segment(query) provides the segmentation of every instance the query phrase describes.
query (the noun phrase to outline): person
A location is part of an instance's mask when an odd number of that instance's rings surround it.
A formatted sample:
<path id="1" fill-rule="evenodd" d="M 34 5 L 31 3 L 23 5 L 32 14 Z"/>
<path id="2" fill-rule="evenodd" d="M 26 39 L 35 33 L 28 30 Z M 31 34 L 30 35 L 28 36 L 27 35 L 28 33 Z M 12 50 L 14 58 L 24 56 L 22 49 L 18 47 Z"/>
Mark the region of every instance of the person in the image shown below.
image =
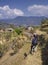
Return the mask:
<path id="1" fill-rule="evenodd" d="M 30 53 L 33 54 L 31 53 L 35 52 L 35 50 L 38 44 L 38 36 L 35 32 L 33 35 L 31 46 L 31 50 Z"/>

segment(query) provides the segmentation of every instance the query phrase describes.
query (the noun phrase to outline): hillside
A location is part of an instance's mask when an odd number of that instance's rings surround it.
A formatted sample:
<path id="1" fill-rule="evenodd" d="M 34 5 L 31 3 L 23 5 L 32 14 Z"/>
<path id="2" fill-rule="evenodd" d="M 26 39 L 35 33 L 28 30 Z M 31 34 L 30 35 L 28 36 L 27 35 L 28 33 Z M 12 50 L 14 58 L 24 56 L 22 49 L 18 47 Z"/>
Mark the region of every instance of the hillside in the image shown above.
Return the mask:
<path id="1" fill-rule="evenodd" d="M 48 23 L 47 25 L 48 21 L 48 20 L 46 20 L 42 22 L 40 26 L 31 27 L 31 30 L 28 30 L 30 29 L 23 27 L 25 28 L 21 27 L 13 28 L 13 31 L 6 31 L 8 32 L 5 31 L 1 32 L 0 35 L 0 40 L 1 42 L 2 40 L 2 45 L 0 41 L 0 64 L 1 65 L 48 65 L 48 32 L 47 34 L 48 29 L 47 31 L 45 30 L 44 29 L 44 28 L 48 28 Z M 38 39 L 39 37 L 38 41 L 39 45 L 36 47 L 38 48 L 35 54 L 34 52 L 34 55 L 30 54 L 29 54 L 31 43 L 31 41 L 32 33 L 35 32 L 38 34 Z M 24 53 L 28 54 L 27 55 L 27 56 L 24 60 Z"/>
<path id="2" fill-rule="evenodd" d="M 3 65 L 33 65 L 31 64 L 36 65 L 36 64 L 39 65 L 37 64 L 41 65 L 42 63 L 41 58 L 41 54 L 40 53 L 42 52 L 38 51 L 36 54 L 32 55 L 30 53 L 26 59 L 24 59 L 24 53 L 27 52 L 28 53 L 30 48 L 30 44 L 28 42 L 26 45 L 25 44 L 21 50 L 20 48 L 20 50 L 16 55 L 9 57 L 11 56 L 8 57 L 4 60 L 2 60 L 3 58 L 0 60 L 0 64 Z M 2 62 L 2 63 L 1 64 L 1 62 Z"/>
<path id="3" fill-rule="evenodd" d="M 0 60 L 0 65 L 43 65 L 44 59 L 43 58 L 44 54 L 43 54 L 41 49 L 39 47 L 37 51 L 34 55 L 29 54 L 26 58 L 25 60 L 24 57 L 24 53 L 27 53 L 28 54 L 30 50 L 30 44 L 31 46 L 30 42 L 26 42 L 22 48 L 18 51 L 19 52 L 15 54 L 11 56 L 10 57 L 10 52 L 11 54 L 13 50 L 11 48 L 10 51 L 7 52 L 5 56 L 3 56 Z M 44 34 L 44 32 L 37 30 L 36 29 L 36 33 L 39 33 L 40 31 L 40 34 Z M 45 33 L 45 35 L 46 35 L 46 34 Z M 42 55 L 43 55 L 43 56 L 42 57 Z"/>

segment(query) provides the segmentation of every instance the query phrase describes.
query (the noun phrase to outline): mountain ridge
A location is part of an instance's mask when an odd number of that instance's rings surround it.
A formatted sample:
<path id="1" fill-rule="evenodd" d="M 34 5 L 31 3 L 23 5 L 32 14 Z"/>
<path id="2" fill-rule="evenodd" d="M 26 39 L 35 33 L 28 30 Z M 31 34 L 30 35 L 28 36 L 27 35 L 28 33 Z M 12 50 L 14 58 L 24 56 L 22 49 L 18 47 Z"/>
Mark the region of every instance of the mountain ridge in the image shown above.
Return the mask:
<path id="1" fill-rule="evenodd" d="M 46 17 L 42 16 L 19 16 L 13 19 L 0 19 L 0 22 L 3 22 L 11 24 L 20 25 L 25 25 L 23 24 L 30 25 L 38 25 L 42 23 L 40 22 L 44 19 L 46 19 Z"/>

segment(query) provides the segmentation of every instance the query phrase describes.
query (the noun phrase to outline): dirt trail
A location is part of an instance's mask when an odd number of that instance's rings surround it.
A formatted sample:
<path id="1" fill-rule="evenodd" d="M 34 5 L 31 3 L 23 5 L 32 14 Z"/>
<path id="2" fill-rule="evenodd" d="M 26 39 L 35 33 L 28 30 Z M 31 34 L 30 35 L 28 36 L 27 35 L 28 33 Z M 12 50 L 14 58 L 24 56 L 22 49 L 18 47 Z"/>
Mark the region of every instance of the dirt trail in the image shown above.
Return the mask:
<path id="1" fill-rule="evenodd" d="M 10 57 L 8 53 L 6 60 L 4 56 L 4 60 L 1 62 L 0 60 L 0 65 L 33 65 L 31 64 L 36 65 L 42 65 L 41 55 L 41 51 L 36 52 L 34 55 L 29 54 L 25 60 L 24 57 L 24 53 L 27 52 L 28 53 L 30 48 L 30 44 L 28 43 L 24 45 L 22 49 L 20 49 L 18 53 L 12 56 L 11 55 Z"/>
<path id="2" fill-rule="evenodd" d="M 26 61 L 23 61 L 22 65 L 42 65 L 41 53 L 41 51 L 39 51 L 33 55 L 28 55 L 28 57 L 24 60 Z"/>

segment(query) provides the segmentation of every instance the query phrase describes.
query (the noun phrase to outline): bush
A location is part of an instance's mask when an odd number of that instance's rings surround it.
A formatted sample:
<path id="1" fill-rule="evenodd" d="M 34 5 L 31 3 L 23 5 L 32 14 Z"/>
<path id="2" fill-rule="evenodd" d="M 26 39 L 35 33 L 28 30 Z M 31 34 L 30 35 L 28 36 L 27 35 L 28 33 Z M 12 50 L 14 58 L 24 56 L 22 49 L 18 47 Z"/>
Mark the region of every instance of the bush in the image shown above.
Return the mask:
<path id="1" fill-rule="evenodd" d="M 19 47 L 15 46 L 14 51 L 14 53 L 17 53 L 19 49 L 17 48 Z"/>
<path id="2" fill-rule="evenodd" d="M 0 59 L 2 57 L 4 53 L 3 47 L 4 46 L 0 44 Z"/>
<path id="3" fill-rule="evenodd" d="M 7 51 L 8 53 L 9 48 L 9 45 L 7 44 L 3 44 L 5 45 L 0 44 L 0 59 Z"/>
<path id="4" fill-rule="evenodd" d="M 16 28 L 15 31 L 19 36 L 22 32 L 20 28 Z"/>
<path id="5" fill-rule="evenodd" d="M 40 42 L 39 47 L 44 48 L 46 43 L 45 42 L 45 37 L 42 33 L 39 37 L 39 44 Z"/>

